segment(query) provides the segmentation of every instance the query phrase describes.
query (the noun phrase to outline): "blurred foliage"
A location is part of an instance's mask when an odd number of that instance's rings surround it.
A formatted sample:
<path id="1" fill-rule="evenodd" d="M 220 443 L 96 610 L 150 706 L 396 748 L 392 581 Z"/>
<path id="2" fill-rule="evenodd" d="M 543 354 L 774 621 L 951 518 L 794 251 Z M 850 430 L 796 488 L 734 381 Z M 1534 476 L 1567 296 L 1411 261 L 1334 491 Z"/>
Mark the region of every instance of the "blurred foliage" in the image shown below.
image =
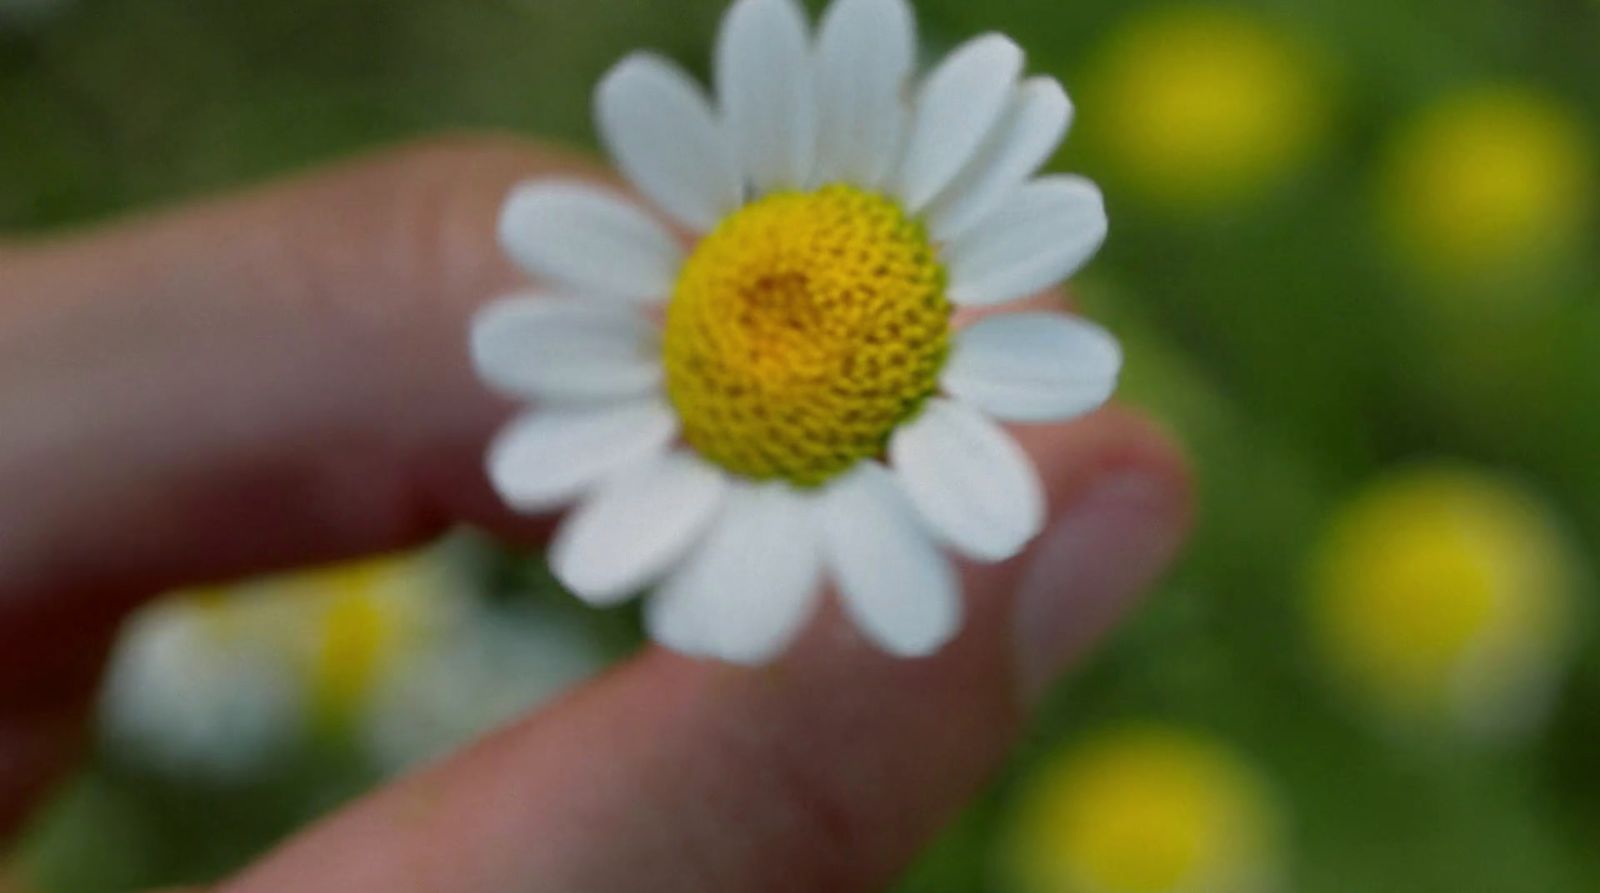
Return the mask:
<path id="1" fill-rule="evenodd" d="M 1177 8 L 1153 0 L 920 0 L 925 42 L 934 49 L 987 29 L 1010 32 L 1029 50 L 1032 68 L 1060 76 L 1079 105 L 1074 133 L 1058 163 L 1105 184 L 1113 228 L 1108 247 L 1074 286 L 1081 304 L 1127 344 L 1126 398 L 1158 413 L 1192 449 L 1201 486 L 1201 522 L 1189 557 L 1150 603 L 1082 673 L 1055 693 L 1016 760 L 901 885 L 905 893 L 1006 888 L 999 857 L 1015 814 L 1056 754 L 1111 725 L 1155 721 L 1221 741 L 1273 789 L 1283 814 L 1282 855 L 1293 889 L 1307 893 L 1576 893 L 1600 888 L 1600 666 L 1591 610 L 1577 612 L 1571 668 L 1556 676 L 1549 721 L 1524 737 L 1496 741 L 1383 719 L 1320 661 L 1308 606 L 1308 561 L 1334 514 L 1389 468 L 1440 458 L 1520 483 L 1570 534 L 1584 563 L 1600 551 L 1600 254 L 1595 171 L 1600 112 L 1600 6 L 1587 0 L 1269 0 Z M 499 128 L 592 146 L 587 94 L 599 73 L 630 48 L 655 47 L 703 74 L 721 0 L 59 0 L 53 9 L 0 19 L 0 227 L 37 234 L 261 179 L 404 138 L 464 128 Z M 45 890 L 75 893 L 211 877 L 373 779 L 349 763 L 319 754 L 274 780 L 227 792 L 158 783 L 105 759 L 64 794 L 32 839 L 28 861 Z M 501 557 L 492 574 L 501 589 L 534 581 L 552 605 L 565 605 L 533 559 Z M 635 636 L 626 612 L 579 612 L 608 643 Z M 1591 568 L 1571 568 L 1581 601 L 1592 599 Z M 1502 248 L 1517 255 L 1505 270 L 1479 267 Z M 1474 192 L 1484 176 L 1509 187 Z"/>

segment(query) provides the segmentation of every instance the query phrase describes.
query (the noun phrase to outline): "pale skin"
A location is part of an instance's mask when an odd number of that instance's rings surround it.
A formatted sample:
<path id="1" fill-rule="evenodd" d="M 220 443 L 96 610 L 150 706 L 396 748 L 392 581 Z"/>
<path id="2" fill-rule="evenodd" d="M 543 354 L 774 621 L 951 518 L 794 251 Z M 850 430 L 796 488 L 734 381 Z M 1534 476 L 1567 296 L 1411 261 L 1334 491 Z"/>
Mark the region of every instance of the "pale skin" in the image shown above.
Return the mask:
<path id="1" fill-rule="evenodd" d="M 50 238 L 0 244 L 0 834 L 14 832 L 84 748 L 86 708 L 118 621 L 142 601 L 173 587 L 420 544 L 456 523 L 475 524 L 522 543 L 542 542 L 550 520 L 516 518 L 500 506 L 480 471 L 485 442 L 513 408 L 475 382 L 464 349 L 472 310 L 522 281 L 500 256 L 493 234 L 496 209 L 512 182 L 585 165 L 566 155 L 498 138 L 472 136 L 396 150 L 248 192 Z M 1046 534 L 1016 560 L 962 570 L 969 613 L 961 636 L 933 658 L 907 661 L 877 653 L 830 607 L 775 666 L 744 670 L 649 649 L 565 698 L 446 761 L 345 806 L 213 890 L 350 893 L 875 890 L 890 882 L 1002 762 L 1045 684 L 1077 663 L 1171 560 L 1188 528 L 1189 490 L 1183 459 L 1157 428 L 1134 412 L 1113 407 L 1072 423 L 1016 431 L 1039 467 L 1062 538 Z M 1064 543 L 1082 556 L 1067 574 L 1036 571 Z"/>

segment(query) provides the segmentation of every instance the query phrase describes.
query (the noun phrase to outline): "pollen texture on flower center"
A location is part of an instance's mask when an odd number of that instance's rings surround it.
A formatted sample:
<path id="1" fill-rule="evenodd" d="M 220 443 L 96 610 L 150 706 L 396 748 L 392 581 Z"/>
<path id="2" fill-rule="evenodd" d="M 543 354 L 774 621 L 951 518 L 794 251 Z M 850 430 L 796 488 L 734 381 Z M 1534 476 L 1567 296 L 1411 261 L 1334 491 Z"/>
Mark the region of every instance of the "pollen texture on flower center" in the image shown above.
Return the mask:
<path id="1" fill-rule="evenodd" d="M 836 184 L 810 193 L 776 193 L 735 212 L 702 241 L 684 265 L 668 308 L 663 344 L 667 392 L 681 419 L 683 436 L 702 456 L 736 474 L 755 479 L 783 479 L 799 485 L 815 485 L 882 451 L 890 433 L 932 394 L 947 350 L 950 307 L 944 295 L 944 273 L 922 228 L 885 197 Z"/>

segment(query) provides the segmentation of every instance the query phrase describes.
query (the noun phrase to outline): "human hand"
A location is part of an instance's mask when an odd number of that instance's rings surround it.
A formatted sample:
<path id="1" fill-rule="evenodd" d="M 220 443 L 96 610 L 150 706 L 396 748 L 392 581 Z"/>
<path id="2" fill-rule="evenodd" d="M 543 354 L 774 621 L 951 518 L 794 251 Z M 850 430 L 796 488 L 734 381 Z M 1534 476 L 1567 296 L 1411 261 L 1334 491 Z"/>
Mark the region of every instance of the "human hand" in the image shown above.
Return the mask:
<path id="1" fill-rule="evenodd" d="M 74 752 L 105 653 L 120 618 L 142 600 L 177 586 L 416 544 L 462 521 L 536 544 L 548 525 L 510 515 L 490 491 L 481 471 L 483 446 L 510 409 L 476 383 L 466 356 L 467 319 L 477 306 L 517 283 L 492 234 L 499 204 L 514 181 L 581 162 L 502 141 L 477 138 L 413 147 L 267 189 L 41 243 L 0 247 L 0 798 L 0 829 L 12 830 Z M 653 648 L 572 695 L 450 759 L 367 797 L 307 831 L 218 889 L 232 891 L 687 891 L 870 890 L 884 885 L 977 789 L 1006 754 L 1042 687 L 1081 656 L 1174 555 L 1188 524 L 1188 491 L 1181 458 L 1146 420 L 1113 408 L 1074 423 L 1019 430 L 1049 490 L 1052 523 L 1028 552 L 1004 564 L 963 568 L 969 616 L 959 639 L 928 660 L 896 660 L 865 644 L 830 608 L 776 665 L 754 670 L 692 660 Z"/>

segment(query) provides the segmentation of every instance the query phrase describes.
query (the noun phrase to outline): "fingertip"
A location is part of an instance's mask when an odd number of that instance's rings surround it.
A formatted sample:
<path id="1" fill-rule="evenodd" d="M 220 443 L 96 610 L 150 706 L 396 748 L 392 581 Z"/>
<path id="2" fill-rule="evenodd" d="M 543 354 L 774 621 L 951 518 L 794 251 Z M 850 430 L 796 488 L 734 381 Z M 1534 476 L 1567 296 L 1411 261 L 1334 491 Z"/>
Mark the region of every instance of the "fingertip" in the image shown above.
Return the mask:
<path id="1" fill-rule="evenodd" d="M 1159 423 L 1137 411 L 1112 407 L 1085 419 L 1075 441 L 1086 452 L 1070 458 L 1051 447 L 1061 433 L 1041 432 L 1029 439 L 1051 494 L 1051 522 L 1029 549 L 1016 588 L 1012 628 L 1019 691 L 1025 704 L 1033 703 L 1070 667 L 1081 661 L 1170 566 L 1191 529 L 1193 513 L 1192 480 L 1186 455 Z"/>

